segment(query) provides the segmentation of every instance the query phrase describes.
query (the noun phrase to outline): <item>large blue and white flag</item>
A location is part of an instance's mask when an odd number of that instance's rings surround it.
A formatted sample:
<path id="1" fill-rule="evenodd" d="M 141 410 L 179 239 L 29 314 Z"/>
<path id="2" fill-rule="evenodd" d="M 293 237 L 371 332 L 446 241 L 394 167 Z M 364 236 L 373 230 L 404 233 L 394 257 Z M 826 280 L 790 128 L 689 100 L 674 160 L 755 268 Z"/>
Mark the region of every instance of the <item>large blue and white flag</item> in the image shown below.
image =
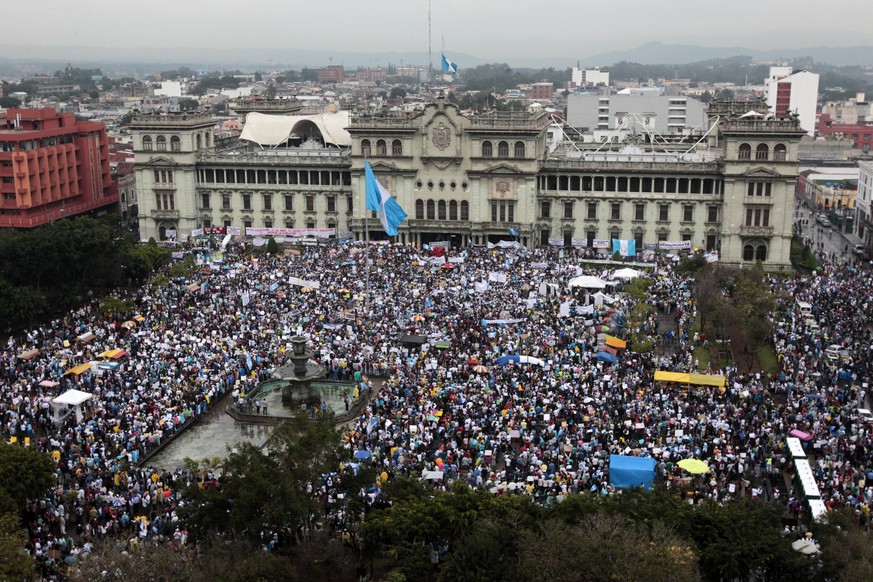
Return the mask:
<path id="1" fill-rule="evenodd" d="M 376 212 L 386 233 L 390 236 L 397 236 L 399 225 L 408 217 L 401 207 L 391 195 L 376 179 L 368 162 L 365 162 L 365 175 L 366 209 Z"/>
<path id="2" fill-rule="evenodd" d="M 449 72 L 453 75 L 457 75 L 458 71 L 458 65 L 447 58 L 445 54 L 442 54 L 442 61 L 441 70 L 444 72 Z"/>
<path id="3" fill-rule="evenodd" d="M 618 252 L 622 257 L 636 256 L 636 241 L 632 239 L 630 240 L 612 239 L 612 247 L 613 253 Z"/>

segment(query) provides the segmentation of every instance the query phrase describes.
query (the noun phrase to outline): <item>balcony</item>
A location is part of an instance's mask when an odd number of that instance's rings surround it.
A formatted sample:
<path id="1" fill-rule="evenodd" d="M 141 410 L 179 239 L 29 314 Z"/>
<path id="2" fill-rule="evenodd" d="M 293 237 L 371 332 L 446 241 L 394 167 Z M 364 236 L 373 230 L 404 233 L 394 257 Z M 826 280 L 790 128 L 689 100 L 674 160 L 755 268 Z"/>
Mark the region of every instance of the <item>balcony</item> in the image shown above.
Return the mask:
<path id="1" fill-rule="evenodd" d="M 757 237 L 769 237 L 774 235 L 774 227 L 768 226 L 756 226 L 742 225 L 740 228 L 740 236 Z"/>

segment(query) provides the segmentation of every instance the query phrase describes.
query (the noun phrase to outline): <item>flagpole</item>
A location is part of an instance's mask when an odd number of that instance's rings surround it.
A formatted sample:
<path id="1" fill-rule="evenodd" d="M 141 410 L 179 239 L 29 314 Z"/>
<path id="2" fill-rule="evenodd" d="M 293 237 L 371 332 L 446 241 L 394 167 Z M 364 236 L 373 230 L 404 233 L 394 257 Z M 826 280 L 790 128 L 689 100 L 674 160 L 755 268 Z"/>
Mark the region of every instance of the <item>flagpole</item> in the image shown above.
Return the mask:
<path id="1" fill-rule="evenodd" d="M 366 271 L 365 276 L 365 294 L 364 303 L 367 316 L 369 316 L 370 306 L 369 280 L 370 270 L 370 256 L 369 233 L 369 216 L 371 211 L 367 208 L 366 197 L 366 189 L 367 185 L 366 178 L 366 169 L 365 172 L 365 215 L 364 219 L 365 223 L 365 243 L 366 247 L 365 260 L 365 267 Z M 368 162 L 367 153 L 365 150 L 365 166 Z"/>

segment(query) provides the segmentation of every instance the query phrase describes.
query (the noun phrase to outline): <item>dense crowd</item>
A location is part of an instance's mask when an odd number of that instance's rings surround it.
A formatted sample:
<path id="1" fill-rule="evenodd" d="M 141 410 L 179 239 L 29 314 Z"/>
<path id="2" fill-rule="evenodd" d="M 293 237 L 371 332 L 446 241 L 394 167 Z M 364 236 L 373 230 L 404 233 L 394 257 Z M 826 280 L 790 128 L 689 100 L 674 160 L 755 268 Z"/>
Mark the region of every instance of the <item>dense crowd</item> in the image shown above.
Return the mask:
<path id="1" fill-rule="evenodd" d="M 664 264 L 651 273 L 648 307 L 638 325 L 659 347 L 646 355 L 619 349 L 616 362 L 603 361 L 604 331 L 623 336 L 634 305 L 617 278 L 602 293 L 566 285 L 580 273 L 611 278 L 611 272 L 551 250 L 467 248 L 439 258 L 412 246 L 352 244 L 279 256 L 226 253 L 221 263 L 205 263 L 194 279 L 146 287 L 130 296 L 138 318 L 101 313 L 99 300 L 10 341 L 0 356 L 0 408 L 3 437 L 50 453 L 57 463 L 57 483 L 47 498 L 34 500 L 28 509 L 29 549 L 45 563 L 71 561 L 105 536 L 123 537 L 132 544 L 153 537 L 185 543 L 176 510 L 185 502 L 178 492 L 197 477 L 189 472 L 152 469 L 144 459 L 183 426 L 210 410 L 224 394 L 245 395 L 283 363 L 293 335 L 306 334 L 330 378 L 363 381 L 363 375 L 385 378 L 344 437 L 350 460 L 365 449 L 380 475 L 422 474 L 438 488 L 458 479 L 497 493 L 516 491 L 552 504 L 570 493 L 609 494 L 609 454 L 649 456 L 656 460 L 657 486 L 689 485 L 689 502 L 748 497 L 780 498 L 798 514 L 804 507 L 783 477 L 791 468 L 784 441 L 792 428 L 810 433 L 816 476 L 829 506 L 851 506 L 865 523 L 873 497 L 873 440 L 855 410 L 863 404 L 870 370 L 870 268 L 824 268 L 817 276 L 770 281 L 786 294 L 782 311 L 773 315 L 774 341 L 783 372 L 773 377 L 727 369 L 725 390 L 654 382 L 654 370 L 698 372 L 693 350 L 705 339 L 693 331 L 698 310 L 689 281 Z M 81 423 L 73 414 L 56 423 L 51 400 L 71 388 L 90 393 Z M 126 350 L 116 366 L 78 374 L 65 373 L 111 349 Z M 705 460 L 713 471 L 695 478 L 676 465 L 685 457 Z M 794 297 L 811 302 L 821 331 L 809 333 Z M 851 355 L 832 360 L 823 351 L 834 342 L 848 349 Z M 328 506 L 339 506 L 327 480 L 322 493 Z M 379 498 L 379 484 L 361 494 L 369 504 Z M 508 355 L 530 356 L 531 363 L 503 363 Z M 87 343 L 77 340 L 90 331 L 95 338 Z M 35 348 L 39 353 L 25 360 L 20 355 Z"/>

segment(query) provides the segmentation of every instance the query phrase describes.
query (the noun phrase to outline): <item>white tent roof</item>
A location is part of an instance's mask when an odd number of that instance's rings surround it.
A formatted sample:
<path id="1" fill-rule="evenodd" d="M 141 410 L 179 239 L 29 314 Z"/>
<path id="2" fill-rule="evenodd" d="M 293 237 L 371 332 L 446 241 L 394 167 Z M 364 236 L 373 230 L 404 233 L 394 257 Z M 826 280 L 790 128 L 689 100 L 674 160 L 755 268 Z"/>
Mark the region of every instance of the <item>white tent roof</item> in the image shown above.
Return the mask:
<path id="1" fill-rule="evenodd" d="M 640 276 L 641 272 L 634 269 L 628 268 L 623 268 L 615 271 L 613 275 L 614 278 L 625 279 L 632 279 Z"/>
<path id="2" fill-rule="evenodd" d="M 81 404 L 93 397 L 93 394 L 73 389 L 71 389 L 54 399 L 52 403 L 59 404 L 67 404 L 73 406 Z"/>
<path id="3" fill-rule="evenodd" d="M 591 289 L 604 289 L 608 283 L 597 277 L 584 275 L 571 279 L 568 284 L 572 287 L 581 287 Z"/>
<path id="4" fill-rule="evenodd" d="M 275 147 L 285 142 L 294 134 L 302 139 L 309 136 L 320 137 L 326 146 L 351 147 L 351 137 L 346 128 L 349 124 L 349 111 L 340 111 L 335 113 L 322 113 L 317 115 L 293 116 L 270 115 L 254 112 L 247 114 L 245 123 L 240 139 L 252 142 L 264 147 Z"/>

